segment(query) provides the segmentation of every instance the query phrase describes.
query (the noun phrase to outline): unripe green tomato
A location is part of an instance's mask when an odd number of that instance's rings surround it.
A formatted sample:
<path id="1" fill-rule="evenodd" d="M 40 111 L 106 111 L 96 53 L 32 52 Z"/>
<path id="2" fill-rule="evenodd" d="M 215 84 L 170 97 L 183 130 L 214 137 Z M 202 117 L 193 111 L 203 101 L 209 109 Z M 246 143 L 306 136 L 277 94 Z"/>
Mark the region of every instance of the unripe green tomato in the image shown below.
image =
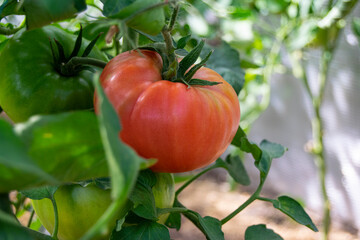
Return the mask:
<path id="1" fill-rule="evenodd" d="M 59 187 L 54 196 L 57 205 L 59 222 L 57 236 L 59 240 L 78 240 L 93 226 L 106 210 L 112 202 L 111 197 L 111 191 L 98 188 L 93 182 L 85 187 L 78 184 L 66 185 Z M 156 173 L 157 181 L 152 190 L 155 198 L 155 205 L 159 208 L 165 208 L 172 207 L 175 195 L 174 182 L 172 175 L 163 173 Z M 44 227 L 51 233 L 53 233 L 54 227 L 54 210 L 51 200 L 46 198 L 41 200 L 32 200 L 32 204 L 36 213 Z M 112 229 L 115 227 L 116 218 L 108 225 L 108 231 L 96 239 L 108 239 Z M 129 209 L 132 204 L 128 204 L 115 216 L 123 216 Z M 167 219 L 168 215 L 165 214 L 160 216 L 158 222 L 163 224 Z"/>

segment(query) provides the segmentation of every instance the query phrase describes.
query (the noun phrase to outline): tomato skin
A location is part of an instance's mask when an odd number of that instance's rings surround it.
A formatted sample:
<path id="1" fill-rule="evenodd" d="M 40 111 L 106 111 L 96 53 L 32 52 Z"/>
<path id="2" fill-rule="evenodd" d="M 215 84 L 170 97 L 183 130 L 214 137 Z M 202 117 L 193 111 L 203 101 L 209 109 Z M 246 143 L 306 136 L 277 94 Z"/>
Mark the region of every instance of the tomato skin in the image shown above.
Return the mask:
<path id="1" fill-rule="evenodd" d="M 110 189 L 104 190 L 99 188 L 92 183 L 84 187 L 78 184 L 66 185 L 59 187 L 54 196 L 56 201 L 59 217 L 59 222 L 58 235 L 59 240 L 79 240 L 101 216 L 106 210 L 112 202 Z M 155 200 L 155 204 L 157 208 L 168 208 L 172 207 L 175 197 L 174 180 L 172 174 L 162 173 L 156 173 L 156 183 L 152 188 Z M 37 215 L 46 229 L 52 234 L 54 227 L 54 213 L 53 206 L 50 199 L 44 199 L 40 200 L 32 200 L 32 204 Z M 115 221 L 118 219 L 116 218 L 108 225 L 108 231 L 97 239 L 109 239 L 110 232 L 115 226 Z M 126 205 L 116 216 L 124 216 L 127 211 L 133 206 L 129 201 Z M 159 216 L 158 223 L 165 224 L 169 214 L 164 214 Z"/>
<path id="2" fill-rule="evenodd" d="M 237 130 L 240 119 L 240 110 L 238 98 L 232 87 L 221 76 L 211 69 L 203 67 L 195 73 L 194 78 L 212 81 L 221 82 L 221 84 L 210 86 L 193 86 L 189 88 L 184 84 L 162 80 L 161 75 L 162 62 L 160 56 L 155 52 L 143 50 L 141 55 L 138 51 L 125 52 L 115 57 L 107 64 L 100 77 L 101 84 L 106 94 L 120 117 L 122 128 L 120 135 L 121 139 L 135 149 L 137 153 L 145 158 L 157 158 L 158 162 L 150 169 L 156 172 L 187 172 L 208 165 L 217 159 L 226 149 L 231 142 Z M 95 110 L 97 100 L 95 96 Z"/>
<path id="3" fill-rule="evenodd" d="M 65 55 L 69 56 L 75 44 L 76 36 L 68 33 L 54 26 L 48 26 L 28 31 L 19 31 L 9 40 L 0 53 L 0 105 L 10 118 L 15 122 L 21 122 L 26 120 L 31 116 L 37 114 L 47 114 L 82 109 L 89 109 L 93 107 L 93 90 L 92 79 L 93 74 L 89 71 L 83 71 L 75 76 L 70 77 L 66 77 L 60 74 L 55 70 L 49 40 L 57 39 L 63 46 L 65 51 Z M 107 59 L 98 49 L 94 48 L 90 53 L 89 57 L 95 58 L 106 61 Z M 84 40 L 80 53 L 82 53 L 89 42 Z"/>

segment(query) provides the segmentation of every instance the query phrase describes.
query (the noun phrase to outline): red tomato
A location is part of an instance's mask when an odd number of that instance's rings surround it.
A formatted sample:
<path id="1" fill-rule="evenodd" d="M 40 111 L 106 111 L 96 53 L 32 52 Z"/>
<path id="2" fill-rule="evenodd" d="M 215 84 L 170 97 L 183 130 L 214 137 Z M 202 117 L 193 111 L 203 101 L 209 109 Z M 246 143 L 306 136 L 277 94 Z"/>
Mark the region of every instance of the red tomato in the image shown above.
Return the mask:
<path id="1" fill-rule="evenodd" d="M 101 84 L 105 92 L 118 114 L 122 125 L 120 136 L 123 141 L 135 149 L 139 155 L 145 158 L 155 158 L 159 161 L 152 167 L 152 171 L 163 172 L 185 172 L 209 165 L 223 153 L 231 142 L 237 130 L 240 119 L 240 109 L 237 96 L 231 85 L 226 82 L 219 74 L 208 68 L 203 67 L 195 74 L 193 78 L 210 81 L 221 82 L 221 84 L 210 86 L 191 86 L 190 88 L 182 83 L 163 80 L 161 76 L 162 60 L 156 52 L 142 50 L 141 53 L 133 51 L 123 53 L 115 57 L 107 64 L 100 77 Z"/>

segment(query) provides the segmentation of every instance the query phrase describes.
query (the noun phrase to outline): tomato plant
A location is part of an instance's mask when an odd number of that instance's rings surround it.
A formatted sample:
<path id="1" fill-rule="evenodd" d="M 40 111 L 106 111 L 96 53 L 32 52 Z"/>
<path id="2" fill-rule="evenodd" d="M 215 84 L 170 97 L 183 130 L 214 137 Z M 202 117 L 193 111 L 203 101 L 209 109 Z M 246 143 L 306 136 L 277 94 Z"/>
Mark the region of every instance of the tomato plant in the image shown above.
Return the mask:
<path id="1" fill-rule="evenodd" d="M 215 86 L 199 86 L 195 85 L 190 87 L 180 82 L 172 82 L 161 79 L 162 63 L 160 56 L 155 52 L 144 50 L 140 52 L 134 51 L 122 53 L 111 60 L 105 68 L 100 77 L 103 88 L 117 112 L 121 120 L 122 128 L 120 135 L 122 139 L 136 150 L 138 154 L 146 158 L 155 158 L 159 161 L 151 168 L 155 171 L 164 172 L 184 172 L 203 167 L 213 162 L 226 150 L 236 133 L 240 118 L 240 110 L 237 95 L 231 86 L 221 76 L 211 69 L 203 67 L 198 70 L 193 77 L 213 82 L 221 82 Z"/>

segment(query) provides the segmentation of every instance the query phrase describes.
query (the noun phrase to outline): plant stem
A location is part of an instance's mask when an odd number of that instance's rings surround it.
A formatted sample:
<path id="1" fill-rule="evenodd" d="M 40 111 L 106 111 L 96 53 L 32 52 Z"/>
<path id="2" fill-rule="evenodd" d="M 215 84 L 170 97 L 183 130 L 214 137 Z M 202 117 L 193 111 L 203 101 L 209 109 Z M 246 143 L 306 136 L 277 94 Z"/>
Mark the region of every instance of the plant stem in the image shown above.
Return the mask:
<path id="1" fill-rule="evenodd" d="M 62 68 L 67 69 L 71 69 L 79 65 L 87 65 L 103 68 L 106 66 L 107 62 L 102 61 L 97 59 L 86 57 L 74 57 L 70 59 L 69 62 L 62 66 Z"/>
<path id="2" fill-rule="evenodd" d="M 168 26 L 168 30 L 171 32 L 173 29 L 175 25 L 178 14 L 180 8 L 179 4 L 176 4 L 176 6 L 174 8 L 170 21 Z"/>
<path id="3" fill-rule="evenodd" d="M 54 197 L 52 195 L 51 199 L 50 199 L 53 205 L 54 213 L 54 229 L 52 234 L 52 238 L 55 240 L 59 239 L 57 237 L 59 222 L 58 211 L 56 202 Z"/>
<path id="4" fill-rule="evenodd" d="M 329 233 L 331 224 L 330 203 L 327 191 L 326 184 L 327 166 L 324 154 L 325 152 L 324 147 L 323 136 L 324 128 L 323 123 L 323 119 L 321 113 L 321 109 L 323 101 L 325 89 L 328 77 L 328 71 L 329 67 L 332 57 L 332 53 L 330 49 L 325 49 L 321 57 L 320 69 L 319 84 L 319 93 L 317 97 L 313 98 L 313 104 L 314 112 L 315 116 L 312 122 L 313 135 L 314 141 L 314 147 L 315 161 L 317 165 L 319 170 L 320 184 L 324 203 L 323 210 L 323 239 L 327 240 Z"/>
<path id="5" fill-rule="evenodd" d="M 31 214 L 28 222 L 27 227 L 30 228 L 35 212 L 34 209 L 31 211 Z"/>
<path id="6" fill-rule="evenodd" d="M 211 170 L 220 167 L 215 164 L 210 167 L 205 169 L 196 175 L 194 176 L 190 179 L 177 190 L 175 194 L 176 197 L 189 185 L 198 178 L 207 172 Z"/>
<path id="7" fill-rule="evenodd" d="M 21 26 L 17 28 L 11 29 L 6 27 L 0 26 L 0 35 L 12 35 L 14 34 L 23 28 L 23 26 Z"/>
<path id="8" fill-rule="evenodd" d="M 165 42 L 166 50 L 166 54 L 168 62 L 169 69 L 166 70 L 163 74 L 163 78 L 169 80 L 176 76 L 178 67 L 178 63 L 177 58 L 175 52 L 175 48 L 173 45 L 173 41 L 171 35 L 171 31 L 173 30 L 174 24 L 175 24 L 179 9 L 179 5 L 177 3 L 172 14 L 171 19 L 168 25 L 165 25 L 161 33 L 162 33 Z"/>
<path id="9" fill-rule="evenodd" d="M 222 225 L 226 223 L 234 217 L 244 209 L 257 199 L 259 198 L 259 195 L 265 182 L 266 176 L 264 178 L 260 183 L 258 187 L 254 193 L 238 208 L 220 221 Z"/>

